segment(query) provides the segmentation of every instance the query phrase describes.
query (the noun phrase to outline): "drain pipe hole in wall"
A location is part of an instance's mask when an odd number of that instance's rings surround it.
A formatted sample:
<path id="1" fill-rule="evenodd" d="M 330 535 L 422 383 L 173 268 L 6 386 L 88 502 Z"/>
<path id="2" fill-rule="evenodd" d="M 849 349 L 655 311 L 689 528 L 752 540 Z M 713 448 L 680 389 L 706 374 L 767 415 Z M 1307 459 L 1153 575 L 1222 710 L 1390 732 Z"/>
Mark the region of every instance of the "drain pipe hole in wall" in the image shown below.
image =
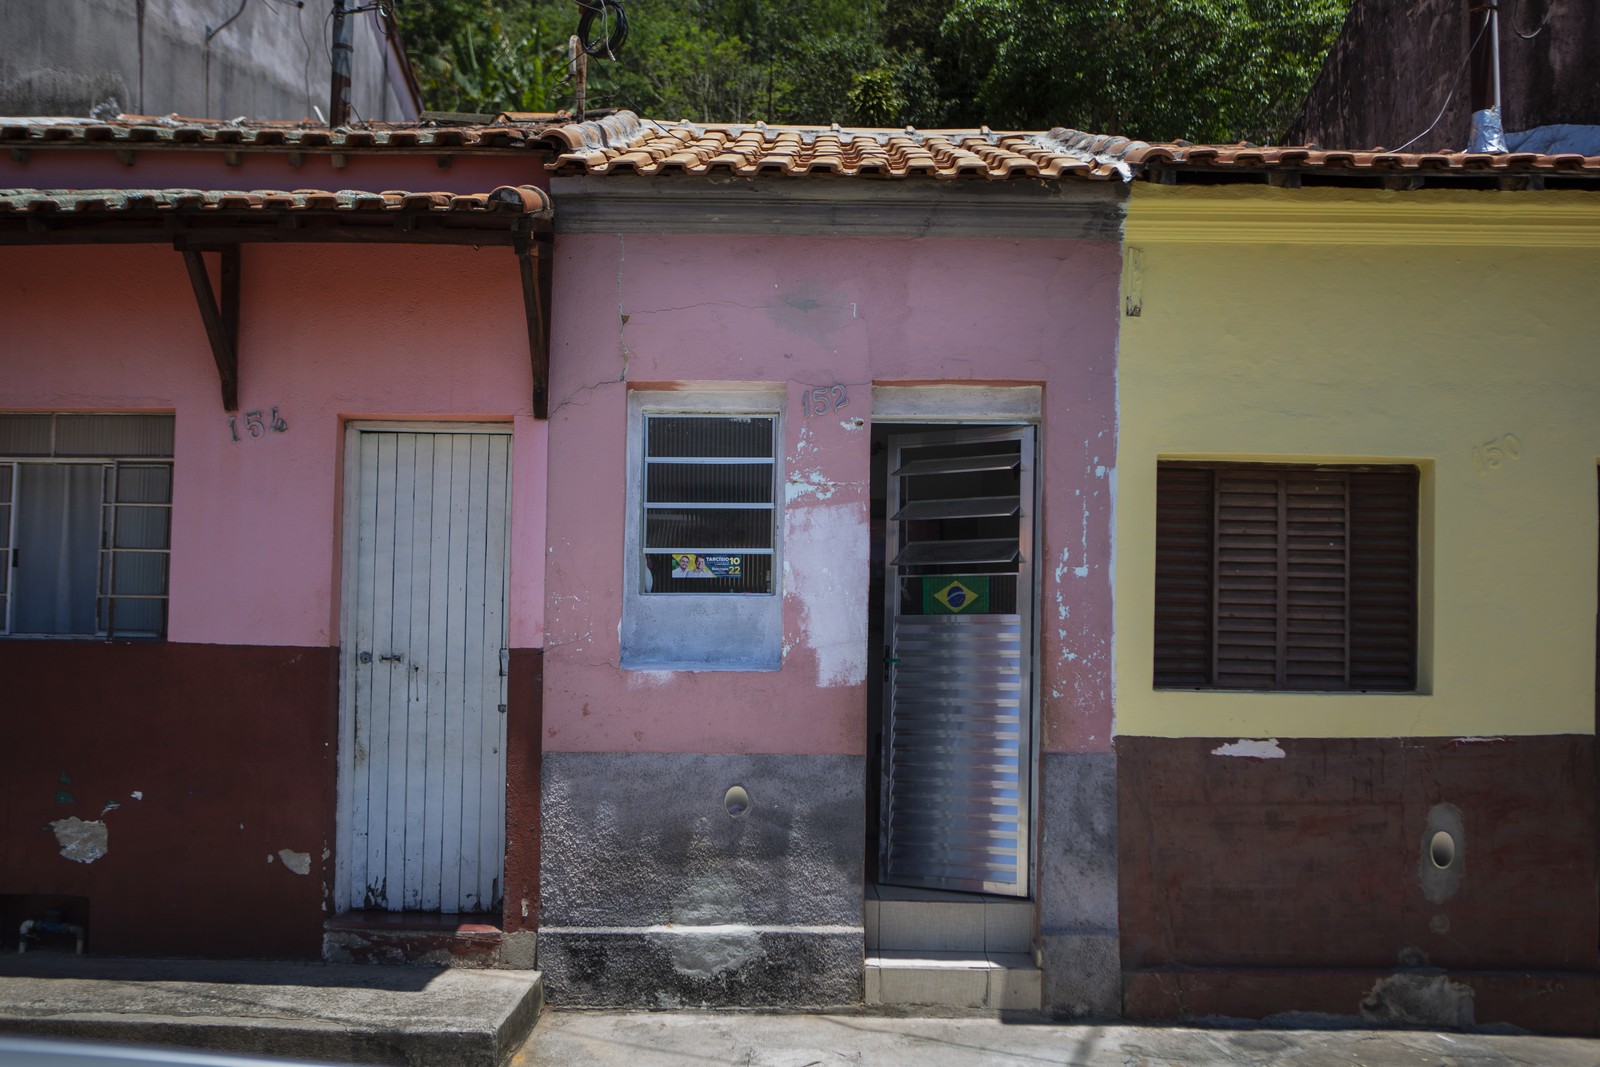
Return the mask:
<path id="1" fill-rule="evenodd" d="M 736 785 L 728 789 L 724 798 L 724 805 L 729 817 L 733 819 L 740 819 L 746 816 L 750 807 L 750 800 L 747 792 L 743 787 Z"/>
<path id="2" fill-rule="evenodd" d="M 1456 852 L 1456 845 L 1454 839 L 1447 831 L 1439 830 L 1432 835 L 1429 845 L 1429 856 L 1434 866 L 1440 869 L 1447 869 L 1454 863 Z"/>

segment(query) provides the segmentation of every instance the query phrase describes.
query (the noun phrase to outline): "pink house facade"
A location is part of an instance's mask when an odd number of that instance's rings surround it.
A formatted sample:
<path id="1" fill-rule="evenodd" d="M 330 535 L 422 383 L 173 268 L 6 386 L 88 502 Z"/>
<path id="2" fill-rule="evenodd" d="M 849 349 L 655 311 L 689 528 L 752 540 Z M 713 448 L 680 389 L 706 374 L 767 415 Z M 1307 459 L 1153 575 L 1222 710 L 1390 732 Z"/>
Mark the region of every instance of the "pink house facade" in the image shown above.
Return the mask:
<path id="1" fill-rule="evenodd" d="M 0 246 L 0 411 L 7 573 L 6 638 L 0 641 L 8 716 L 0 871 L 6 947 L 14 951 L 20 921 L 49 918 L 87 927 L 89 951 L 107 954 L 316 958 L 340 950 L 340 931 L 324 922 L 364 904 L 456 902 L 451 911 L 492 912 L 508 946 L 528 925 L 497 901 L 538 891 L 532 798 L 504 783 L 534 773 L 542 635 L 544 423 L 534 417 L 536 369 L 519 254 L 549 243 L 543 169 L 515 143 L 411 133 L 407 138 L 303 136 L 296 127 L 62 123 L 8 126 Z M 423 540 L 465 531 L 487 503 L 479 547 L 432 558 L 433 586 L 395 592 L 394 574 L 429 574 Z M 478 740 L 428 759 L 451 708 L 476 704 Z M 246 195 L 233 189 L 366 189 L 366 193 Z M 426 636 L 477 619 L 477 641 Z M 420 188 L 430 195 L 380 198 L 376 191 Z M 445 838 L 443 811 L 470 830 Z"/>
<path id="2" fill-rule="evenodd" d="M 3 835 L 6 947 L 26 917 L 83 925 L 95 953 L 388 960 L 453 957 L 545 970 L 552 1000 L 589 1003 L 837 1004 L 894 1002 L 907 976 L 873 965 L 910 949 L 965 951 L 977 1005 L 1114 1013 L 1118 995 L 1110 638 L 1118 244 L 1124 185 L 1116 168 L 1024 138 L 932 134 L 920 156 L 890 138 L 804 133 L 827 175 L 745 174 L 727 189 L 682 166 L 675 178 L 634 174 L 601 149 L 639 139 L 640 123 L 620 115 L 591 124 L 329 131 L 265 125 L 26 122 L 7 126 L 0 265 L 5 334 L 0 383 L 0 473 L 8 570 L 3 658 L 13 708 Z"/>
<path id="3" fill-rule="evenodd" d="M 572 150 L 557 159 L 558 309 L 552 342 L 540 954 L 552 997 L 593 1003 L 714 1004 L 895 1003 L 917 978 L 897 964 L 928 949 L 969 960 L 955 982 L 972 1007 L 1115 1013 L 1117 1000 L 1115 769 L 1110 747 L 1110 552 L 1116 414 L 1114 366 L 1122 184 L 1111 171 L 1060 180 L 942 182 L 822 131 L 646 131 L 609 126 L 624 145 L 644 134 L 650 151 L 603 150 L 572 135 Z M 693 170 L 715 154 L 737 175 L 715 185 Z M 794 143 L 787 173 L 763 174 L 754 163 Z"/>

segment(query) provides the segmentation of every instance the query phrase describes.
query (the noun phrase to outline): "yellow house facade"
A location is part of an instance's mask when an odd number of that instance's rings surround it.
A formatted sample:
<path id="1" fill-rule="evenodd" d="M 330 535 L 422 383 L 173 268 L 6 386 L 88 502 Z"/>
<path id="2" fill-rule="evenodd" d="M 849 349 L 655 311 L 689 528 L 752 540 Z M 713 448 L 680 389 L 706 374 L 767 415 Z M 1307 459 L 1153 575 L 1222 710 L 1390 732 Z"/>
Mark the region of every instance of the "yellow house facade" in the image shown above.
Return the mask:
<path id="1" fill-rule="evenodd" d="M 1115 703 L 1119 785 L 1119 903 L 1125 1013 L 1150 1016 L 1328 1011 L 1406 1022 L 1418 988 L 1430 989 L 1428 1022 L 1497 1021 L 1589 1033 L 1596 1013 L 1596 656 L 1597 464 L 1600 460 L 1600 203 L 1590 192 L 1519 182 L 1464 189 L 1378 179 L 1293 189 L 1265 181 L 1260 167 L 1243 182 L 1135 181 L 1124 231 L 1115 538 Z"/>

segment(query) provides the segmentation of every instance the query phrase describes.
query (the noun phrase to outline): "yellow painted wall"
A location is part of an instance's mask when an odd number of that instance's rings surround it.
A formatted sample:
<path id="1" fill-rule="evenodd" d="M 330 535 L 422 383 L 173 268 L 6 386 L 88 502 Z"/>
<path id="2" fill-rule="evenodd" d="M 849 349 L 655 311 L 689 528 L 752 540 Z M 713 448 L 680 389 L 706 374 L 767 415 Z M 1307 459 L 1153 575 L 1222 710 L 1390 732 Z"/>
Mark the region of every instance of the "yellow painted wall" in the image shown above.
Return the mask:
<path id="1" fill-rule="evenodd" d="M 1141 314 L 1121 319 L 1115 587 L 1116 731 L 1119 735 L 1258 737 L 1471 736 L 1595 732 L 1596 478 L 1600 447 L 1600 195 L 1577 192 L 1392 192 L 1251 187 L 1166 187 L 1140 183 L 1132 191 L 1127 220 L 1124 292 Z M 1156 464 L 1167 458 L 1337 462 L 1410 461 L 1422 467 L 1420 684 L 1418 694 L 1292 694 L 1153 690 L 1152 682 Z M 1522 456 L 1482 470 L 1471 451 L 1511 433 Z"/>

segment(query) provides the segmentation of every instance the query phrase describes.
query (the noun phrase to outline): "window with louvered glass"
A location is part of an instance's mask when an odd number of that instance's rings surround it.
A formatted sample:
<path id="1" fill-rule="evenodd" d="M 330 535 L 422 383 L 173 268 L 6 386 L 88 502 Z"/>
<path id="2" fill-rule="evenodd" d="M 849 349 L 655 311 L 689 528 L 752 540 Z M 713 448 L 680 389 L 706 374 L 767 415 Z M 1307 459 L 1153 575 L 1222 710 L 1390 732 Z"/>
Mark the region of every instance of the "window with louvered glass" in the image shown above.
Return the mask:
<path id="1" fill-rule="evenodd" d="M 653 593 L 770 593 L 774 590 L 772 565 L 775 540 L 775 417 L 769 416 L 645 415 L 642 546 L 644 550 L 646 591 Z"/>
<path id="2" fill-rule="evenodd" d="M 1158 466 L 1154 682 L 1157 687 L 1319 691 L 1410 691 L 1416 687 L 1417 547 L 1418 470 L 1411 466 L 1351 467 L 1170 463 Z"/>

